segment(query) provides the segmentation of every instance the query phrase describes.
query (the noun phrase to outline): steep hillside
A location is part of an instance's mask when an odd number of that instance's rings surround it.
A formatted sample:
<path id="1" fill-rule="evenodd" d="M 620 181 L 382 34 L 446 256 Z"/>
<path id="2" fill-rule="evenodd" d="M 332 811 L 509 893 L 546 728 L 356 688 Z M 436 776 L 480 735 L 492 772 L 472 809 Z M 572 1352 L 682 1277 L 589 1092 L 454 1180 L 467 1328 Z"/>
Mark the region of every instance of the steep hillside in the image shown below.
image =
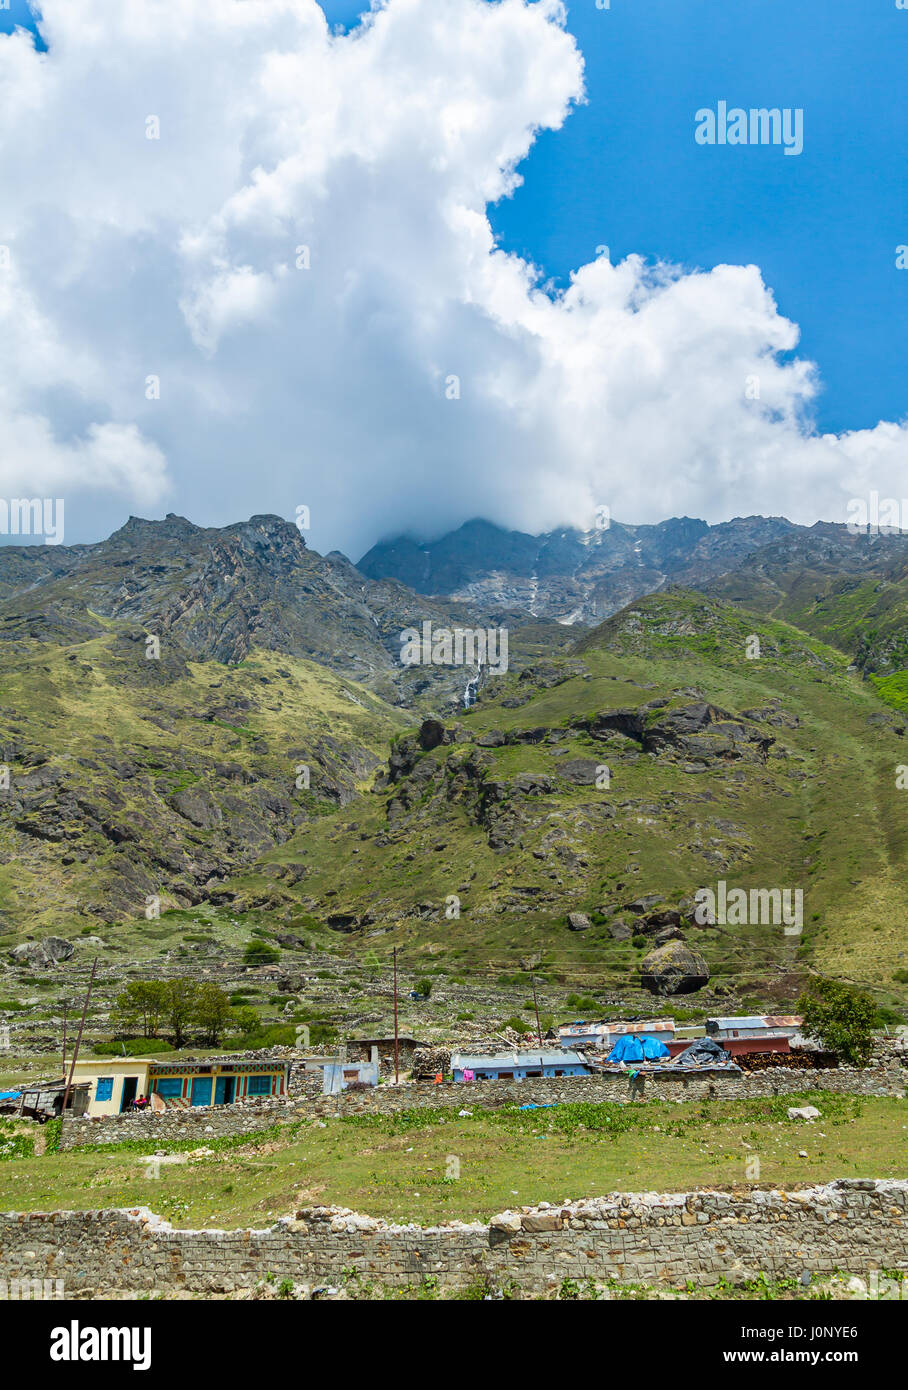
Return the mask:
<path id="1" fill-rule="evenodd" d="M 272 516 L 222 528 L 201 528 L 174 515 L 159 523 L 134 519 L 95 547 L 0 547 L 0 915 L 18 931 L 70 931 L 87 922 L 135 921 L 155 896 L 164 908 L 199 904 L 227 877 L 286 839 L 306 817 L 345 804 L 386 756 L 390 737 L 421 710 L 442 714 L 460 709 L 475 666 L 402 665 L 400 636 L 408 626 L 512 624 L 509 659 L 516 668 L 573 640 L 562 627 L 522 615 L 494 615 L 422 597 L 394 582 L 370 583 L 342 556 L 323 557 L 308 549 L 295 526 Z"/>
<path id="2" fill-rule="evenodd" d="M 275 907 L 292 900 L 345 935 L 351 952 L 397 941 L 435 965 L 463 972 L 513 969 L 529 958 L 587 984 L 625 993 L 638 987 L 641 951 L 652 947 L 656 930 L 688 917 L 695 890 L 712 885 L 803 891 L 804 934 L 788 936 L 780 926 L 684 927 L 689 941 L 707 957 L 715 986 L 738 997 L 789 1000 L 807 968 L 829 970 L 899 997 L 908 895 L 902 878 L 907 842 L 895 769 L 907 751 L 902 727 L 835 650 L 780 622 L 760 620 L 700 595 L 674 591 L 637 602 L 581 640 L 575 655 L 488 683 L 475 710 L 398 741 L 374 790 L 338 816 L 307 823 L 265 860 L 291 883 L 302 867 L 306 875 L 291 888 L 248 873 L 226 885 L 238 909 L 269 897 Z M 569 912 L 589 914 L 589 929 L 570 930 Z M 760 637 L 760 657 L 746 656 L 752 637 Z M 603 765 L 609 769 L 608 786 L 596 785 Z"/>
<path id="3" fill-rule="evenodd" d="M 160 660 L 147 660 L 143 630 L 118 627 L 107 632 L 98 624 L 99 636 L 72 646 L 50 646 L 6 662 L 0 674 L 0 747 L 10 784 L 0 795 L 0 912 L 13 927 L 66 934 L 90 924 L 143 920 L 149 896 L 159 896 L 162 909 L 204 901 L 228 873 L 286 840 L 300 823 L 352 799 L 385 755 L 387 741 L 405 718 L 370 692 L 311 662 L 257 650 L 235 666 L 193 661 L 165 644 Z"/>
<path id="4" fill-rule="evenodd" d="M 908 665 L 908 537 L 899 533 L 852 536 L 843 528 L 819 524 L 806 536 L 794 534 L 752 553 L 735 571 L 701 583 L 695 575 L 688 580 L 716 596 L 752 611 L 784 619 L 841 649 L 865 674 L 889 677 Z"/>
<path id="5" fill-rule="evenodd" d="M 897 770 L 908 757 L 903 725 L 839 648 L 774 616 L 756 615 L 704 592 L 670 588 L 634 602 L 587 633 L 524 612 L 513 629 L 509 673 L 483 677 L 477 705 L 463 709 L 463 667 L 395 667 L 396 644 L 405 621 L 454 621 L 458 610 L 387 581 L 366 581 L 343 557 L 312 554 L 290 524 L 266 517 L 211 533 L 171 517 L 164 523 L 134 523 L 100 546 L 0 553 L 6 591 L 0 609 L 0 764 L 9 768 L 9 786 L 0 791 L 0 926 L 3 947 L 46 933 L 89 938 L 100 929 L 106 949 L 135 961 L 171 951 L 189 922 L 204 924 L 206 942 L 241 945 L 250 932 L 293 933 L 354 967 L 404 945 L 409 968 L 481 983 L 528 980 L 526 970 L 627 1006 L 652 1009 L 640 964 L 653 948 L 679 941 L 705 959 L 711 979 L 690 998 L 744 1006 L 790 1002 L 811 968 L 869 983 L 888 1004 L 905 998 L 905 820 Z M 692 922 L 693 895 L 720 882 L 735 887 L 803 893 L 803 931 L 787 934 L 783 925 Z M 161 903 L 160 927 L 145 916 L 150 899 Z M 473 623 L 488 615 L 462 607 Z"/>
<path id="6" fill-rule="evenodd" d="M 186 658 L 236 664 L 258 648 L 318 662 L 344 677 L 365 684 L 391 703 L 410 703 L 424 696 L 431 702 L 460 704 L 467 675 L 461 670 L 428 666 L 408 668 L 401 665 L 401 631 L 428 621 L 438 625 L 526 624 L 528 614 L 483 610 L 420 596 L 395 581 L 370 582 L 341 554 L 322 556 L 309 549 L 296 526 L 276 516 L 260 516 L 223 528 L 202 528 L 172 514 L 162 522 L 133 518 L 103 543 L 66 549 L 52 546 L 0 547 L 0 643 L 30 653 L 36 644 L 73 644 L 92 640 L 106 622 L 140 628 Z"/>

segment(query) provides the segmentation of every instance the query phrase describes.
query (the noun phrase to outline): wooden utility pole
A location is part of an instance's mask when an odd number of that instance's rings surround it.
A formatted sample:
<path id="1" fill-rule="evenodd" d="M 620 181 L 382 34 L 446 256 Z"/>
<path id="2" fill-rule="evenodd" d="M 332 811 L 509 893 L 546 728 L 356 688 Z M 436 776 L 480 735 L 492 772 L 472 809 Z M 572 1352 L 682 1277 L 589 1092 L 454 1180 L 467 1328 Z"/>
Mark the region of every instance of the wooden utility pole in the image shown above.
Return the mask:
<path id="1" fill-rule="evenodd" d="M 97 955 L 94 960 L 85 998 L 68 1077 L 64 1091 L 61 1113 L 61 1118 L 64 1117 L 73 1077 L 74 1069 L 77 1059 L 89 1002 L 98 962 Z"/>
<path id="2" fill-rule="evenodd" d="M 399 1083 L 398 1033 L 398 997 L 397 974 L 397 947 L 393 947 L 393 972 L 394 994 L 394 1054 L 395 1076 L 395 1084 Z"/>
<path id="3" fill-rule="evenodd" d="M 66 1072 L 67 1031 L 67 1002 L 63 1001 L 63 1030 L 62 1053 L 62 1070 L 65 1078 Z"/>
<path id="4" fill-rule="evenodd" d="M 532 982 L 534 1004 L 537 1027 L 537 1033 L 540 1049 L 542 1049 L 542 1039 L 540 1019 L 539 1015 L 535 975 Z"/>

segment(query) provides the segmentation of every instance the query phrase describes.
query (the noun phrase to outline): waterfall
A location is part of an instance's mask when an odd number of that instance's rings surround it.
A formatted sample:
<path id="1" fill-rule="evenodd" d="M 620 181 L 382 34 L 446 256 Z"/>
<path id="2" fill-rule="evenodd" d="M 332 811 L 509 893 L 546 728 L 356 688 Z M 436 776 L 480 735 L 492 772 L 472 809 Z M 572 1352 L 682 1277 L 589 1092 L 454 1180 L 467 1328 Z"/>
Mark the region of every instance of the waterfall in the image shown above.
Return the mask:
<path id="1" fill-rule="evenodd" d="M 465 709 L 470 709 L 475 703 L 478 690 L 482 674 L 482 664 L 480 663 L 478 669 L 477 675 L 468 680 L 464 690 L 463 699 L 463 704 Z"/>

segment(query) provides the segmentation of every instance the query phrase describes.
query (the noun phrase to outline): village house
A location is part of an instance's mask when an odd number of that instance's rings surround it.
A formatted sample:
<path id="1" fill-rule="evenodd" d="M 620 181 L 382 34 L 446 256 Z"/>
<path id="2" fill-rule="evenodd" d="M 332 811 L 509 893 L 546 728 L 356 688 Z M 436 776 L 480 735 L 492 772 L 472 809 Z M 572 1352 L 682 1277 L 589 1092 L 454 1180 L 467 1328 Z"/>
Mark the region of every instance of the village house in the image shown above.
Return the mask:
<path id="1" fill-rule="evenodd" d="M 791 1050 L 791 1038 L 799 1033 L 801 1018 L 793 1016 L 709 1017 L 706 1022 L 706 1034 L 734 1056 L 756 1052 L 775 1052 L 786 1053 Z"/>
<path id="2" fill-rule="evenodd" d="M 668 1046 L 676 1036 L 676 1024 L 672 1018 L 642 1021 L 611 1021 L 601 1020 L 595 1022 L 580 1020 L 560 1026 L 557 1030 L 557 1038 L 564 1047 L 591 1047 L 610 1051 L 619 1037 L 632 1034 L 652 1037 Z"/>
<path id="3" fill-rule="evenodd" d="M 377 1058 L 368 1062 L 356 1061 L 352 1062 L 341 1059 L 326 1059 L 323 1074 L 323 1094 L 337 1094 L 352 1085 L 377 1086 L 379 1079 L 379 1064 Z"/>
<path id="4" fill-rule="evenodd" d="M 347 1044 L 347 1055 L 352 1060 L 373 1061 L 377 1059 L 380 1065 L 386 1069 L 394 1064 L 395 1041 L 393 1036 L 386 1036 L 348 1039 Z M 397 1039 L 398 1065 L 401 1070 L 409 1070 L 412 1066 L 416 1050 L 426 1044 L 409 1035 L 399 1035 Z"/>
<path id="5" fill-rule="evenodd" d="M 789 1052 L 792 1038 L 797 1036 L 801 1020 L 793 1016 L 748 1016 L 744 1017 L 713 1017 L 698 1025 L 679 1025 L 671 1018 L 631 1021 L 595 1021 L 578 1020 L 558 1027 L 555 1035 L 562 1046 L 610 1051 L 621 1037 L 630 1035 L 652 1038 L 665 1045 L 672 1057 L 677 1056 L 695 1039 L 707 1036 L 718 1042 L 733 1056 L 753 1052 Z"/>
<path id="6" fill-rule="evenodd" d="M 74 1084 L 67 1089 L 65 1077 L 57 1081 L 46 1081 L 32 1083 L 6 1091 L 0 1092 L 0 1113 L 25 1115 L 43 1122 L 51 1118 L 57 1118 L 63 1113 L 63 1101 L 66 1096 L 66 1112 L 78 1117 L 87 1112 L 88 1098 L 88 1087 L 84 1084 Z"/>
<path id="7" fill-rule="evenodd" d="M 578 1052 L 557 1049 L 526 1049 L 521 1051 L 492 1055 L 455 1052 L 451 1054 L 451 1068 L 455 1082 L 474 1080 L 520 1080 L 537 1077 L 587 1076 L 591 1071 Z"/>
<path id="8" fill-rule="evenodd" d="M 147 1098 L 149 1108 L 155 1111 L 228 1104 L 254 1098 L 287 1095 L 290 1062 L 277 1058 L 249 1061 L 238 1058 L 220 1058 L 211 1060 L 164 1061 L 159 1059 L 119 1057 L 77 1061 L 74 1070 L 74 1081 L 89 1086 L 87 1113 L 91 1118 L 133 1111 L 135 1101 L 142 1097 Z"/>

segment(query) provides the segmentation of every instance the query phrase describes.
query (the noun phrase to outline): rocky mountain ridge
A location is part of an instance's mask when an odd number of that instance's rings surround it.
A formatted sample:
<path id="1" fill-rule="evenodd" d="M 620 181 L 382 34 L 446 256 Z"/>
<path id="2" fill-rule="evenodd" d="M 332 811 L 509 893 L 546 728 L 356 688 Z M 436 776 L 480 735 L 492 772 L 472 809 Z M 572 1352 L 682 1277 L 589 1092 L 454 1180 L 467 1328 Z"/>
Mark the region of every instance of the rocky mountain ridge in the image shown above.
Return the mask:
<path id="1" fill-rule="evenodd" d="M 811 527 L 798 526 L 782 517 L 750 516 L 712 525 L 692 518 L 672 518 L 658 524 L 633 526 L 611 521 L 608 526 L 584 532 L 567 528 L 537 536 L 503 529 L 483 520 L 473 520 L 433 541 L 424 543 L 405 536 L 377 544 L 359 562 L 359 569 L 374 580 L 395 579 L 417 591 L 467 602 L 503 604 L 567 624 L 596 624 L 638 598 L 673 585 L 704 588 L 762 612 L 778 613 L 787 601 L 797 602 L 798 589 L 815 585 L 821 593 L 854 577 L 881 578 L 893 567 L 908 567 L 908 536 L 901 533 L 851 534 L 845 525 L 820 522 Z"/>

